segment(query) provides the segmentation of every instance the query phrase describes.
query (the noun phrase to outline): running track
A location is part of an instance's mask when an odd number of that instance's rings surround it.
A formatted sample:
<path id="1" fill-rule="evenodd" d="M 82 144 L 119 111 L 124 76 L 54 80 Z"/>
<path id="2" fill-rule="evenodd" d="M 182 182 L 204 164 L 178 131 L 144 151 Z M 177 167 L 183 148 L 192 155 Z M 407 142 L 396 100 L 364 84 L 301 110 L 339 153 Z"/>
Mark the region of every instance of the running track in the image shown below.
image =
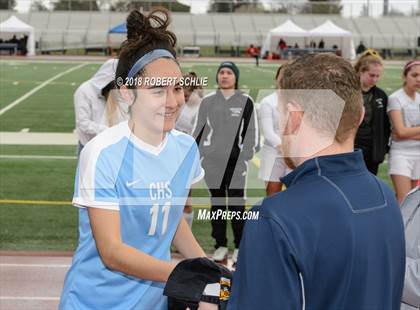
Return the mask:
<path id="1" fill-rule="evenodd" d="M 65 275 L 70 266 L 72 253 L 62 252 L 58 253 L 50 252 L 35 253 L 21 252 L 0 252 L 0 310 L 48 310 L 57 309 Z M 178 262 L 181 258 L 175 254 L 173 260 Z"/>

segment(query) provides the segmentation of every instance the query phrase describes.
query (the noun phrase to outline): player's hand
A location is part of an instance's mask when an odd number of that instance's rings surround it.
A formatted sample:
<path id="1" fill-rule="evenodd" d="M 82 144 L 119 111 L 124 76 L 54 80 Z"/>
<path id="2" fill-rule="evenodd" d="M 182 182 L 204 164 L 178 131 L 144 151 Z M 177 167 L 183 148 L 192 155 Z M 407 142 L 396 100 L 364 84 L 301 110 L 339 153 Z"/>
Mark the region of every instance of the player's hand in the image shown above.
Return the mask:
<path id="1" fill-rule="evenodd" d="M 199 305 L 198 310 L 218 310 L 219 306 L 215 304 L 204 302 L 200 301 L 202 302 L 199 302 Z"/>

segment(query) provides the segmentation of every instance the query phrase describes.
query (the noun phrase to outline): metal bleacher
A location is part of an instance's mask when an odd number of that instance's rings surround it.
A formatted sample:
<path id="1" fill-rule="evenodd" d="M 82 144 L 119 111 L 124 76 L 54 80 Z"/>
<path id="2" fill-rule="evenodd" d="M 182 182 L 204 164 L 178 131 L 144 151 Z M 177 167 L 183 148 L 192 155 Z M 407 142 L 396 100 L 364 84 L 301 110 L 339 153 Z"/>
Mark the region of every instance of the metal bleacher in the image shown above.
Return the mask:
<path id="1" fill-rule="evenodd" d="M 306 30 L 310 30 L 319 25 L 313 20 L 311 16 L 297 15 L 296 15 L 291 18 L 291 19 L 294 23 L 298 25 L 302 28 Z"/>
<path id="2" fill-rule="evenodd" d="M 261 45 L 268 31 L 289 19 L 308 31 L 329 19 L 341 27 L 352 32 L 354 41 L 356 45 L 362 40 L 366 46 L 381 49 L 417 49 L 417 39 L 420 35 L 420 17 L 388 17 L 370 18 L 366 17 L 346 18 L 339 15 L 297 15 L 252 13 L 213 13 L 197 15 L 186 13 L 172 13 L 172 22 L 170 29 L 177 34 L 179 46 L 229 46 L 233 47 L 255 45 Z M 35 28 L 35 33 L 39 51 L 45 51 L 75 49 L 106 48 L 110 42 L 122 42 L 124 35 L 120 35 L 116 40 L 110 40 L 108 30 L 125 21 L 127 13 L 115 12 L 90 12 L 78 11 L 66 12 L 60 11 L 19 13 L 8 11 L 0 10 L 0 22 L 5 20 L 12 14 Z"/>
<path id="3" fill-rule="evenodd" d="M 255 27 L 255 31 L 258 33 L 260 39 L 261 40 L 256 42 L 263 42 L 263 39 L 269 30 L 273 28 L 277 25 L 272 17 L 266 14 L 253 14 L 252 19 L 253 23 Z"/>
<path id="4" fill-rule="evenodd" d="M 171 30 L 175 32 L 175 29 L 184 29 L 183 35 L 177 37 L 177 41 L 179 45 L 183 46 L 192 45 L 194 41 L 195 33 L 195 32 L 191 18 L 192 16 L 189 14 L 173 14 L 172 17 L 172 23 Z"/>
<path id="5" fill-rule="evenodd" d="M 238 36 L 239 44 L 241 46 L 248 46 L 251 44 L 256 44 L 256 42 L 262 42 L 260 33 L 258 32 L 253 20 L 252 14 L 239 14 L 232 19 L 233 24 L 236 32 Z"/>
<path id="6" fill-rule="evenodd" d="M 187 14 L 183 13 L 185 20 L 189 15 L 189 20 L 191 23 L 191 27 L 194 31 L 194 41 L 189 44 L 195 45 L 202 46 L 212 46 L 216 45 L 216 32 L 214 26 L 213 21 L 210 15 L 197 15 Z M 179 28 L 174 27 L 175 33 Z"/>
<path id="7" fill-rule="evenodd" d="M 215 30 L 216 38 L 216 45 L 221 46 L 239 46 L 239 39 L 235 28 L 232 21 L 233 14 L 222 14 L 212 13 L 214 14 L 209 14 L 212 18 Z"/>

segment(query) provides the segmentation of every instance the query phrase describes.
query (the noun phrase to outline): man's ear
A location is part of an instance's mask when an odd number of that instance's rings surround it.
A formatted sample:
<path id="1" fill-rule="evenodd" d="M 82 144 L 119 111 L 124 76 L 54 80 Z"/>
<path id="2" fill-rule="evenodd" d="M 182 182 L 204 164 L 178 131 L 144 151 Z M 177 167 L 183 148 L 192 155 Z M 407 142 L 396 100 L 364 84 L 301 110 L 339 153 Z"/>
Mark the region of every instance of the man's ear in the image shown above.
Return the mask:
<path id="1" fill-rule="evenodd" d="M 288 103 L 287 105 L 288 117 L 285 130 L 285 134 L 288 135 L 295 135 L 298 133 L 303 120 L 304 111 L 299 107 L 299 105 L 292 103 Z"/>
<path id="2" fill-rule="evenodd" d="M 359 127 L 363 120 L 365 115 L 365 108 L 366 107 L 362 106 L 362 109 L 359 121 L 358 123 L 358 127 Z"/>
<path id="3" fill-rule="evenodd" d="M 125 86 L 127 85 L 124 85 L 120 87 L 119 91 L 121 98 L 127 105 L 127 106 L 131 106 L 134 103 L 135 99 L 134 93 L 133 89 L 130 89 Z"/>

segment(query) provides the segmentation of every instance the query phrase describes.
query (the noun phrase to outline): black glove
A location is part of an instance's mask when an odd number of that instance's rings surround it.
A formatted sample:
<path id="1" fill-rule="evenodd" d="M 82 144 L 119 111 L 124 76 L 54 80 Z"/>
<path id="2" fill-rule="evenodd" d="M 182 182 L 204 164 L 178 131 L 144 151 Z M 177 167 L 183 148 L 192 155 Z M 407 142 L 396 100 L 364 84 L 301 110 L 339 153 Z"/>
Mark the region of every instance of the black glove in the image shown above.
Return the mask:
<path id="1" fill-rule="evenodd" d="M 180 262 L 175 268 L 169 277 L 164 290 L 163 294 L 168 297 L 168 310 L 184 310 L 188 307 L 192 310 L 198 309 L 199 302 L 202 301 L 210 303 L 217 304 L 221 310 L 226 308 L 230 293 L 232 274 L 228 269 L 221 265 L 214 262 L 207 258 L 197 258 L 193 259 L 187 259 Z M 204 291 L 207 286 L 206 293 Z M 211 284 L 211 287 L 206 285 Z"/>

